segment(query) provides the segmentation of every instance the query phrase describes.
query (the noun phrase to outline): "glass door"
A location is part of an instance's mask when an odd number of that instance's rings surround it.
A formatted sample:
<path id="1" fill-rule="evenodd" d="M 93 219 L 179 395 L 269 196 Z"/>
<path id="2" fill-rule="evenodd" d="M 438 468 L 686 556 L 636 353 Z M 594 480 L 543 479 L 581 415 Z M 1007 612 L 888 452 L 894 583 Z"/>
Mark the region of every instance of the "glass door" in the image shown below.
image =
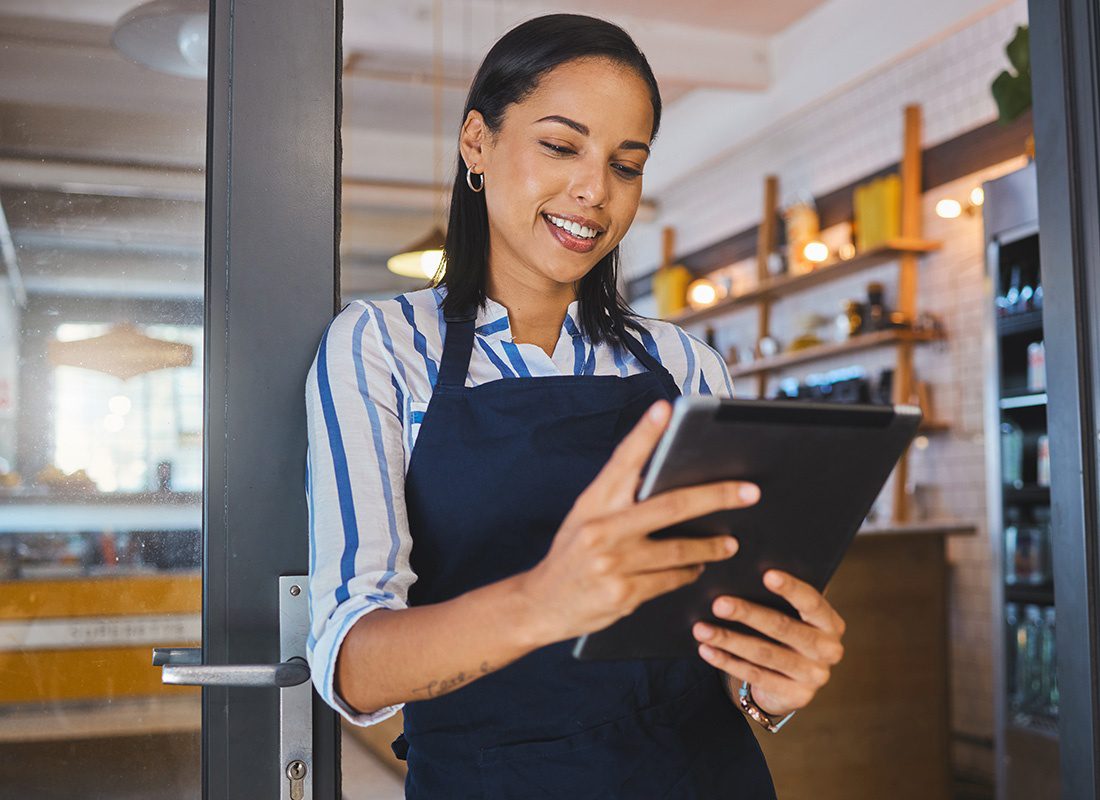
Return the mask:
<path id="1" fill-rule="evenodd" d="M 0 339 L 0 782 L 7 797 L 197 798 L 200 793 L 200 691 L 163 686 L 149 656 L 153 644 L 198 645 L 201 639 L 201 585 L 204 189 L 206 110 L 205 68 L 192 68 L 180 57 L 167 72 L 135 61 L 125 48 L 134 31 L 124 2 L 74 10 L 71 3 L 14 3 L 0 11 Z M 205 24 L 202 12 L 187 18 Z"/>
<path id="2" fill-rule="evenodd" d="M 306 671 L 285 653 L 304 648 L 303 591 L 309 564 L 305 500 L 304 378 L 319 337 L 335 309 L 339 29 L 337 4 L 310 0 L 162 0 L 75 4 L 62 0 L 14 1 L 0 11 L 0 368 L 0 783 L 13 798 L 177 798 L 338 797 L 336 715 L 313 697 Z"/>

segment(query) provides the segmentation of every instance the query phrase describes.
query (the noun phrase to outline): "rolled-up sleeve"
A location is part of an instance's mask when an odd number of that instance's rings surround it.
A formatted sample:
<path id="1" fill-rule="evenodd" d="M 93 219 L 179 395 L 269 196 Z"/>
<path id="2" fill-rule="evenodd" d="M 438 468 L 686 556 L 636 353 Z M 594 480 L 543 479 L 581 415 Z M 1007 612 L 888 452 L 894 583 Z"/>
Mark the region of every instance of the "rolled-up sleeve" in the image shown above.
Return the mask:
<path id="1" fill-rule="evenodd" d="M 309 514 L 310 577 L 309 589 L 310 625 L 307 653 L 314 684 L 323 699 L 353 724 L 367 726 L 393 716 L 403 703 L 359 713 L 334 692 L 335 663 L 343 640 L 356 621 L 377 608 L 405 609 L 408 589 L 416 579 L 408 562 L 411 545 L 404 497 L 403 392 L 380 348 L 373 307 L 356 301 L 339 313 L 323 335 L 305 384 L 308 441 L 306 494 Z"/>

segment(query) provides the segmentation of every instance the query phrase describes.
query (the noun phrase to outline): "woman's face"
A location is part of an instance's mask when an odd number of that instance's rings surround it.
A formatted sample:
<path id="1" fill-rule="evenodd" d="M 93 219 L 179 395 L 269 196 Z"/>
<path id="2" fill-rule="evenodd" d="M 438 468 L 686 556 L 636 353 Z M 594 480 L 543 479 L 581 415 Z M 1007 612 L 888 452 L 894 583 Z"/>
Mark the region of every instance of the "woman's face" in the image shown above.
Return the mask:
<path id="1" fill-rule="evenodd" d="M 479 112 L 471 111 L 464 123 L 460 145 L 465 163 L 483 172 L 490 233 L 490 273 L 497 282 L 506 274 L 536 288 L 546 279 L 567 286 L 580 279 L 621 241 L 634 219 L 642 193 L 642 171 L 649 154 L 648 145 L 654 119 L 647 83 L 632 70 L 604 58 L 587 58 L 564 63 L 545 74 L 533 94 L 506 109 L 498 135 L 490 135 Z"/>

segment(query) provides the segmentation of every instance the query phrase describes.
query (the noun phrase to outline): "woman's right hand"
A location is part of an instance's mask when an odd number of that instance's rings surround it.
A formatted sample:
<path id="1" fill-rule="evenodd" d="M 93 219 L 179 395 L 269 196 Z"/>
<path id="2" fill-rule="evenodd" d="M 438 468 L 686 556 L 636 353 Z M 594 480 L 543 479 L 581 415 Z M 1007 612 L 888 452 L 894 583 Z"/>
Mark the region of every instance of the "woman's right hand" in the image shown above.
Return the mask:
<path id="1" fill-rule="evenodd" d="M 670 403 L 661 400 L 653 405 L 615 450 L 607 464 L 575 502 L 555 536 L 548 554 L 533 568 L 521 576 L 523 590 L 531 599 L 547 644 L 605 628 L 650 599 L 697 580 L 707 562 L 721 561 L 735 554 L 738 544 L 733 536 L 685 537 L 652 540 L 648 534 L 716 511 L 751 506 L 759 500 L 759 488 L 750 482 L 724 481 L 667 491 L 640 502 L 635 499 L 645 464 L 667 426 L 670 415 Z"/>

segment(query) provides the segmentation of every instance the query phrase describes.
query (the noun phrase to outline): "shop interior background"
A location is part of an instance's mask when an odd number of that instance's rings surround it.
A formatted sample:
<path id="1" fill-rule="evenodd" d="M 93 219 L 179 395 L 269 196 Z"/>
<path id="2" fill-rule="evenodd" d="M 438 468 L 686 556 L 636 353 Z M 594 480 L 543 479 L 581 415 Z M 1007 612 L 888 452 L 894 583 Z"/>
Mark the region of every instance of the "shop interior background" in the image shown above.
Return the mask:
<path id="1" fill-rule="evenodd" d="M 195 645 L 199 629 L 205 81 L 185 47 L 172 74 L 137 63 L 112 44 L 112 33 L 135 4 L 132 0 L 7 0 L 0 8 L 0 580 L 0 674 L 16 676 L 0 683 L 0 781 L 26 797 L 59 797 L 107 763 L 103 797 L 198 797 L 198 694 L 160 684 L 147 652 L 167 640 Z M 424 284 L 387 270 L 387 260 L 442 225 L 464 95 L 481 56 L 501 33 L 526 18 L 553 11 L 591 13 L 623 24 L 647 54 L 663 90 L 664 118 L 645 176 L 643 206 L 623 245 L 624 290 L 641 313 L 659 313 L 651 281 L 670 241 L 672 262 L 686 261 L 759 225 L 766 176 L 777 176 L 781 206 L 824 196 L 899 162 L 905 106 L 920 105 L 926 151 L 990 127 L 999 116 L 990 83 L 1010 66 L 1004 50 L 1028 16 L 1022 0 L 830 0 L 667 2 L 628 0 L 540 2 L 349 0 L 344 3 L 342 300 L 388 297 Z M 947 698 L 950 716 L 945 767 L 956 798 L 994 797 L 1006 772 L 997 759 L 997 654 L 1004 644 L 1003 609 L 996 603 L 1001 530 L 991 530 L 988 437 L 991 309 L 982 211 L 973 201 L 973 189 L 1028 165 L 1022 147 L 923 193 L 922 236 L 941 245 L 920 258 L 919 309 L 935 314 L 948 336 L 915 352 L 914 363 L 948 429 L 926 436 L 911 455 L 907 489 L 915 521 L 953 520 L 969 534 L 945 537 Z M 401 797 L 401 767 L 385 757 L 393 730 L 348 730 L 344 738 L 344 794 L 349 799 Z M 896 298 L 896 265 L 886 263 L 774 307 L 771 328 L 796 337 L 808 311 L 832 316 L 876 279 Z M 702 337 L 708 325 L 721 352 L 755 345 L 757 318 L 741 311 L 685 326 Z M 714 282 L 735 286 L 756 268 L 752 254 L 705 271 Z M 853 365 L 847 354 L 785 371 L 796 380 Z M 860 352 L 857 363 L 871 375 L 894 364 L 892 350 Z M 74 354 L 73 342 L 95 340 L 104 357 Z M 875 511 L 879 521 L 892 517 L 890 488 Z M 739 394 L 757 393 L 755 376 L 736 381 Z M 957 217 L 936 212 L 942 200 L 959 201 Z M 845 237 L 842 224 L 821 231 L 826 242 Z"/>

